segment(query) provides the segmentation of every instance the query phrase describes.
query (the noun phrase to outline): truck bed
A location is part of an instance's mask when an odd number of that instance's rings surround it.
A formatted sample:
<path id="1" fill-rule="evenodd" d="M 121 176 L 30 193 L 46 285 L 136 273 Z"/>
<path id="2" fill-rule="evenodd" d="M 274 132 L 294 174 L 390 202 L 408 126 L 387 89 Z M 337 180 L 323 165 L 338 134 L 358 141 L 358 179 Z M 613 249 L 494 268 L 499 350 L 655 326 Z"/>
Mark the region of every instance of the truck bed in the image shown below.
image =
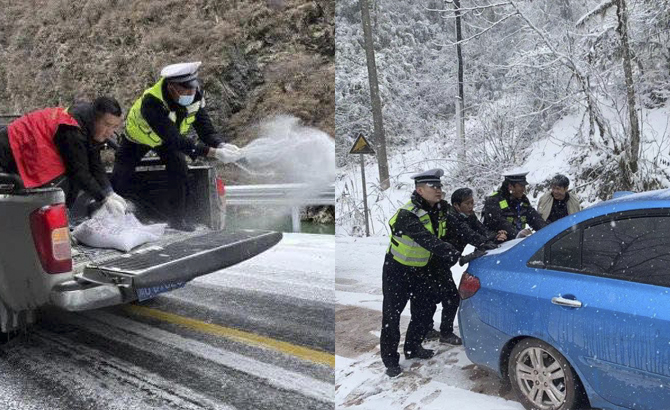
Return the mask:
<path id="1" fill-rule="evenodd" d="M 169 230 L 161 240 L 141 246 L 127 253 L 104 249 L 96 249 L 78 246 L 73 257 L 75 264 L 75 275 L 78 283 L 94 283 L 102 285 L 113 285 L 129 289 L 140 301 L 181 286 L 196 277 L 229 267 L 246 260 L 270 248 L 281 240 L 283 234 L 275 232 L 252 230 L 223 231 L 203 229 L 192 233 Z"/>
<path id="2" fill-rule="evenodd" d="M 82 273 L 87 265 L 100 265 L 123 256 L 127 258 L 161 248 L 178 241 L 184 240 L 205 234 L 212 231 L 208 228 L 203 227 L 198 229 L 193 232 L 186 232 L 180 231 L 167 227 L 163 236 L 157 241 L 149 242 L 132 249 L 128 252 L 124 252 L 113 249 L 94 248 L 81 244 L 73 245 L 72 249 L 73 269 L 73 273 L 77 275 Z"/>

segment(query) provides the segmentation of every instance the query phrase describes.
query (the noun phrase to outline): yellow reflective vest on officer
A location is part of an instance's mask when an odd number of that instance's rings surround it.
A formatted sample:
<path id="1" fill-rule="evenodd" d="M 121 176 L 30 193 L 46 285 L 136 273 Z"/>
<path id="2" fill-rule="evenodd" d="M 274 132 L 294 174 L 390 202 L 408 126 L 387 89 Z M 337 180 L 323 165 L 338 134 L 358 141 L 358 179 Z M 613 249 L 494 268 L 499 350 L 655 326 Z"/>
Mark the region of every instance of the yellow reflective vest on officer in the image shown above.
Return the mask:
<path id="1" fill-rule="evenodd" d="M 431 252 L 422 247 L 410 237 L 406 235 L 398 236 L 394 234 L 395 230 L 394 227 L 399 214 L 403 209 L 416 215 L 427 230 L 435 235 L 435 230 L 428 212 L 418 207 L 410 201 L 397 211 L 389 222 L 391 228 L 390 243 L 389 251 L 392 255 L 394 260 L 406 266 L 419 267 L 426 266 L 431 256 Z M 446 234 L 447 226 L 446 219 L 440 218 L 438 226 L 437 238 L 443 238 Z"/>
<path id="2" fill-rule="evenodd" d="M 494 197 L 494 196 L 500 195 L 500 200 L 498 203 L 503 215 L 506 219 L 506 220 L 512 224 L 516 224 L 516 217 L 518 217 L 516 211 L 510 208 L 508 203 L 506 199 L 502 197 L 498 191 L 495 191 L 488 196 Z M 520 218 L 522 226 L 521 227 L 525 227 L 527 223 L 527 219 L 526 215 L 522 215 Z M 529 206 L 522 201 L 521 206 L 525 207 Z"/>
<path id="3" fill-rule="evenodd" d="M 129 140 L 139 144 L 147 145 L 153 148 L 162 144 L 162 138 L 154 132 L 141 113 L 142 101 L 147 94 L 151 95 L 160 100 L 169 112 L 169 119 L 176 124 L 177 118 L 177 113 L 171 110 L 163 95 L 163 86 L 165 79 L 163 78 L 148 89 L 135 101 L 127 115 L 126 122 L 126 135 Z M 191 125 L 195 120 L 197 112 L 204 107 L 204 98 L 201 99 L 185 107 L 187 115 L 179 125 L 179 131 L 182 136 L 186 136 L 190 129 Z"/>

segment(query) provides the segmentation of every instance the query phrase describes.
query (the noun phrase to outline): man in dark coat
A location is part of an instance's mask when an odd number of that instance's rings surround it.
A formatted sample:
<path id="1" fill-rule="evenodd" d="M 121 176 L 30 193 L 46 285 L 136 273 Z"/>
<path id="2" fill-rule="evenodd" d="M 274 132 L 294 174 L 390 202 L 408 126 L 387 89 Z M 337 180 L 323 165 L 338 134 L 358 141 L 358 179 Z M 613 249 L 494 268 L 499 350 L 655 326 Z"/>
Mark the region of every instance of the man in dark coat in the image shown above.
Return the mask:
<path id="1" fill-rule="evenodd" d="M 449 210 L 450 213 L 469 226 L 473 231 L 486 238 L 488 242 L 496 242 L 501 243 L 507 240 L 507 235 L 505 230 L 494 231 L 487 229 L 482 222 L 479 221 L 474 211 L 474 198 L 473 191 L 469 188 L 459 188 L 453 192 L 451 198 L 452 206 Z M 464 238 L 460 238 L 454 245 L 462 252 L 468 243 Z"/>
<path id="2" fill-rule="evenodd" d="M 10 123 L 8 127 L 0 129 L 0 167 L 4 172 L 19 174 L 25 187 L 30 188 L 57 186 L 64 189 L 66 196 L 66 204 L 69 208 L 74 202 L 79 192 L 83 190 L 111 213 L 124 213 L 127 206 L 125 199 L 113 192 L 100 157 L 100 149 L 122 122 L 122 111 L 117 101 L 109 97 L 99 97 L 92 103 L 77 103 L 67 109 L 59 107 L 49 108 L 29 113 Z"/>
<path id="3" fill-rule="evenodd" d="M 471 244 L 480 249 L 491 249 L 497 247 L 496 242 L 503 242 L 506 238 L 504 231 L 497 233 L 488 230 L 477 219 L 473 212 L 474 202 L 472 190 L 464 187 L 455 191 L 451 196 L 452 205 L 450 206 L 446 201 L 442 201 L 442 205 L 447 209 L 449 225 L 445 239 L 459 251 L 459 257 L 467 245 Z M 433 329 L 432 313 L 428 332 L 425 339 L 439 338 L 441 342 L 454 345 L 462 345 L 462 339 L 453 333 L 453 324 L 460 301 L 460 298 L 449 267 L 443 266 L 444 273 L 435 277 L 439 280 L 436 287 L 438 291 L 437 304 L 442 303 L 441 323 L 439 332 Z"/>
<path id="4" fill-rule="evenodd" d="M 525 193 L 525 188 L 527 184 L 526 178 L 527 172 L 513 172 L 502 175 L 505 177 L 501 187 L 486 198 L 482 213 L 483 225 L 493 231 L 505 230 L 507 234 L 507 240 L 530 235 L 532 231 L 526 227 L 528 225 L 537 231 L 548 224 L 531 205 Z"/>

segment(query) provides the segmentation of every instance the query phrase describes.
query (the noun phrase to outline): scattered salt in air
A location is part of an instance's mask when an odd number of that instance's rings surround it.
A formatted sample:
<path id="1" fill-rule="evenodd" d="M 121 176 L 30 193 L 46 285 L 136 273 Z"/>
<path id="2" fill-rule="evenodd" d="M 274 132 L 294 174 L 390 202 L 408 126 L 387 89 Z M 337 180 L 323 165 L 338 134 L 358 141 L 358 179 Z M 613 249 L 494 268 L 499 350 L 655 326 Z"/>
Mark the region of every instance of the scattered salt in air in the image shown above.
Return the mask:
<path id="1" fill-rule="evenodd" d="M 326 185 L 332 184 L 335 179 L 335 143 L 333 138 L 321 130 L 303 125 L 298 117 L 286 115 L 278 115 L 259 123 L 257 132 L 258 138 L 241 148 L 243 161 L 236 164 L 250 174 L 262 176 L 270 180 L 289 183 L 306 183 L 322 188 Z"/>

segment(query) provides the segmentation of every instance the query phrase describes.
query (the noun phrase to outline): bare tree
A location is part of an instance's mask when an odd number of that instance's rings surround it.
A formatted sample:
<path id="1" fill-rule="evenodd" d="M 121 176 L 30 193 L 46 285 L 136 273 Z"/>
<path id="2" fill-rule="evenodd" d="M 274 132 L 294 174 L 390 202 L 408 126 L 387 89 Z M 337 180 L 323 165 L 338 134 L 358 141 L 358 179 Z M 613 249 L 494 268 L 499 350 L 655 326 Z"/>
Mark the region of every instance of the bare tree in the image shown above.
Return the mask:
<path id="1" fill-rule="evenodd" d="M 625 75 L 626 89 L 628 104 L 630 135 L 630 144 L 627 148 L 630 170 L 631 173 L 636 173 L 638 169 L 638 163 L 640 140 L 640 130 L 635 105 L 635 91 L 631 63 L 631 55 L 628 36 L 628 16 L 625 0 L 616 0 L 618 24 L 617 31 L 620 35 L 623 52 L 623 66 Z M 629 180 L 628 189 L 632 186 Z"/>
<path id="2" fill-rule="evenodd" d="M 633 188 L 633 176 L 638 170 L 638 163 L 640 148 L 640 129 L 636 109 L 636 97 L 631 60 L 632 56 L 629 44 L 628 27 L 628 14 L 625 0 L 610 0 L 599 4 L 596 8 L 584 15 L 576 24 L 579 26 L 583 25 L 594 16 L 603 15 L 612 7 L 616 7 L 617 20 L 618 24 L 616 30 L 621 43 L 622 54 L 622 62 L 626 87 L 626 93 L 628 109 L 628 138 L 623 148 L 626 154 L 620 163 L 620 166 L 623 172 L 622 188 L 629 190 Z"/>
<path id="3" fill-rule="evenodd" d="M 360 0 L 365 44 L 372 109 L 373 113 L 374 135 L 375 135 L 374 142 L 376 149 L 379 171 L 380 185 L 383 191 L 390 187 L 387 157 L 386 152 L 386 145 L 383 122 L 376 67 L 369 11 L 369 6 L 367 0 Z"/>

